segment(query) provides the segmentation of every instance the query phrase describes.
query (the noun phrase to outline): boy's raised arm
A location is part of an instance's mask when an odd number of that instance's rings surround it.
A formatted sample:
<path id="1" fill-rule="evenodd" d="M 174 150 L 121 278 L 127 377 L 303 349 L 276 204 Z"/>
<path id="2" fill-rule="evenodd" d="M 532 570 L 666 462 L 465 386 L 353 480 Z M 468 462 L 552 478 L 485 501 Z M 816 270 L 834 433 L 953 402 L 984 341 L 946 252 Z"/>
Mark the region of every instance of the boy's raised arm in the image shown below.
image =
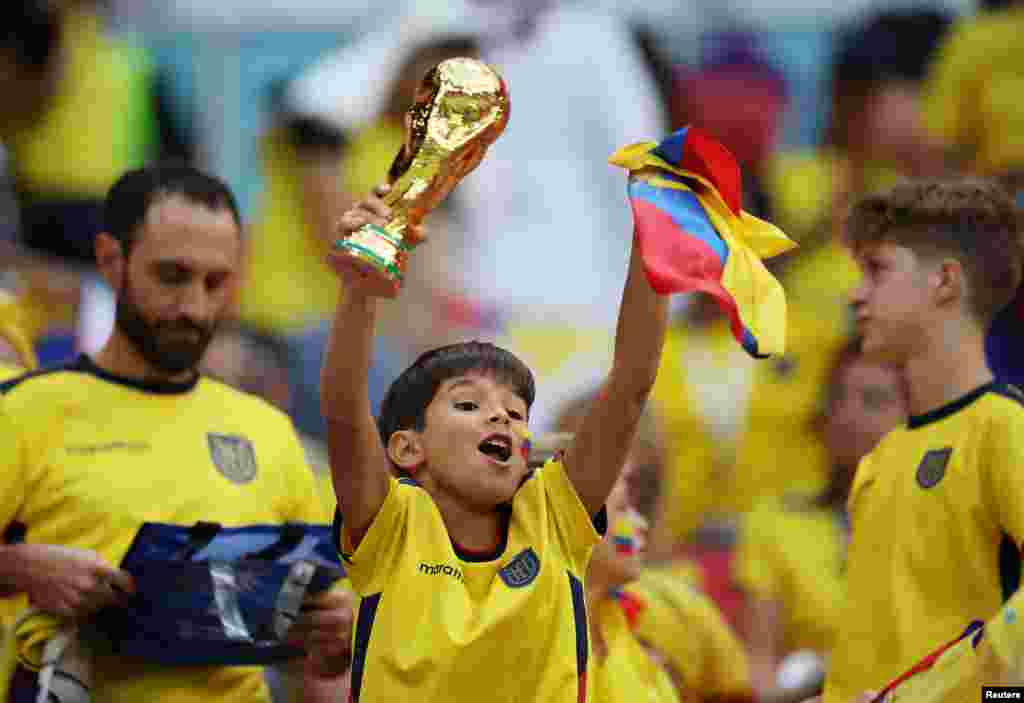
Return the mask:
<path id="1" fill-rule="evenodd" d="M 634 238 L 627 279 L 620 308 L 616 334 L 613 365 L 602 389 L 586 414 L 564 458 L 564 466 L 588 512 L 593 516 L 602 508 L 629 454 L 637 427 L 656 377 L 668 324 L 669 296 L 660 296 L 651 288 L 644 271 L 637 244 Z"/>
<path id="2" fill-rule="evenodd" d="M 368 395 L 368 377 L 372 357 L 376 299 L 360 286 L 362 273 L 339 257 L 331 260 L 343 281 L 343 291 L 336 311 L 321 373 L 321 406 L 327 429 L 327 444 L 334 488 L 345 527 L 354 548 L 369 527 L 386 498 L 388 490 L 389 461 L 379 438 Z M 390 210 L 379 197 L 387 192 L 387 186 L 378 186 L 372 195 L 357 204 L 342 216 L 340 237 L 352 232 L 368 222 L 383 227 Z"/>

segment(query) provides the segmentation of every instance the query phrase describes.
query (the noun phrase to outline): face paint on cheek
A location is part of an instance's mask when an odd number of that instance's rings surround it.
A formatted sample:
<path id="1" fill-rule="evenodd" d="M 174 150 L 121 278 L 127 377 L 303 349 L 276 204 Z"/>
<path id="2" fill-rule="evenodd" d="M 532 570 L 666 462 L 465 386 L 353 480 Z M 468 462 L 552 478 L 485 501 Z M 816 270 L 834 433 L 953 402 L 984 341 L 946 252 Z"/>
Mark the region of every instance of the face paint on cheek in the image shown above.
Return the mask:
<path id="1" fill-rule="evenodd" d="M 521 448 L 521 453 L 524 461 L 529 461 L 530 452 L 532 447 L 531 434 L 528 430 L 523 430 L 520 437 L 522 443 Z"/>

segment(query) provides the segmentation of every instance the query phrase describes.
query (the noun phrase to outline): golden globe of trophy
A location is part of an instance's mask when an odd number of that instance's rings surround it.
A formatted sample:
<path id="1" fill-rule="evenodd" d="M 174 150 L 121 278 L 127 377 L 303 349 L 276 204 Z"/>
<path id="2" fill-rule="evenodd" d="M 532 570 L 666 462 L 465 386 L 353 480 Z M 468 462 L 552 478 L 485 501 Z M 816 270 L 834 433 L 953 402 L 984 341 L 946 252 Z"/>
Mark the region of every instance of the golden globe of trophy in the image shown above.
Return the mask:
<path id="1" fill-rule="evenodd" d="M 334 243 L 332 257 L 336 262 L 353 266 L 370 279 L 363 287 L 370 293 L 393 298 L 401 288 L 409 252 L 420 243 L 414 227 L 449 194 L 458 182 L 477 167 L 489 147 L 505 129 L 509 118 L 509 98 L 506 83 L 493 67 L 474 58 L 454 58 L 441 62 L 425 76 L 417 91 L 415 102 L 405 115 L 406 138 L 389 171 L 391 189 L 383 199 L 393 211 L 384 227 L 368 224 Z"/>

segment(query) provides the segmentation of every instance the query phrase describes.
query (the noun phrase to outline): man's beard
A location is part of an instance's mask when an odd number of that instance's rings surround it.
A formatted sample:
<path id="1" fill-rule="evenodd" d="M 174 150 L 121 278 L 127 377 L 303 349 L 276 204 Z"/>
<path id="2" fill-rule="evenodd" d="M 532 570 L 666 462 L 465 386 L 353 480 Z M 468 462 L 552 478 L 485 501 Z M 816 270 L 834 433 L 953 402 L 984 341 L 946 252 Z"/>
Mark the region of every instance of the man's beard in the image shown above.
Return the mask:
<path id="1" fill-rule="evenodd" d="M 130 285 L 125 281 L 117 301 L 115 324 L 117 330 L 129 340 L 141 355 L 151 366 L 169 376 L 176 376 L 188 371 L 195 371 L 211 340 L 216 328 L 214 323 L 204 326 L 186 318 L 171 321 L 153 322 L 147 320 L 132 298 Z M 190 334 L 184 337 L 177 335 Z"/>

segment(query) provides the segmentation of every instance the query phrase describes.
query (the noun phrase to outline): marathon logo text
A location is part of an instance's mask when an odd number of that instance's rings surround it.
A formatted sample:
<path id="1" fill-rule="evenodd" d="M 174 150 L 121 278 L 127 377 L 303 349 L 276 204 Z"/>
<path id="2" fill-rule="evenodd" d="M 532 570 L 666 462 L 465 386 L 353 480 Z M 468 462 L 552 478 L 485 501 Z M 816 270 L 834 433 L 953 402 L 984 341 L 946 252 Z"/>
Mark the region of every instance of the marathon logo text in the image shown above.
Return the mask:
<path id="1" fill-rule="evenodd" d="M 419 572 L 428 575 L 443 575 L 452 577 L 461 582 L 465 581 L 461 570 L 448 564 L 429 564 L 425 562 L 421 562 L 418 568 Z"/>

